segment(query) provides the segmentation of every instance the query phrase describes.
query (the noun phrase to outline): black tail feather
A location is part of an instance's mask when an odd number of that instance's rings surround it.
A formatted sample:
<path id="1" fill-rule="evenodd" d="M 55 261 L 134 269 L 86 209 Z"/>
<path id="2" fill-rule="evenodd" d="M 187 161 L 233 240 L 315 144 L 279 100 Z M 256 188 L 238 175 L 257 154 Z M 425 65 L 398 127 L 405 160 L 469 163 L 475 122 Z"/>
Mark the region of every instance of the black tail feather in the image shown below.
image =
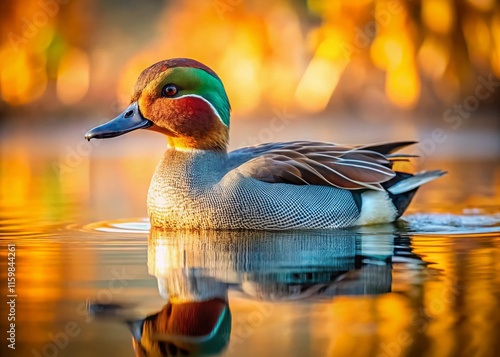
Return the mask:
<path id="1" fill-rule="evenodd" d="M 413 197 L 417 191 L 418 187 L 410 191 L 399 194 L 392 194 L 391 192 L 387 191 L 388 194 L 397 210 L 398 214 L 397 218 L 403 215 L 405 211 L 410 204 Z M 383 188 L 387 190 L 389 188 L 399 182 L 413 176 L 412 174 L 400 172 L 396 172 L 396 176 L 390 180 L 382 184 Z"/>
<path id="2" fill-rule="evenodd" d="M 446 172 L 441 170 L 434 170 L 430 171 L 424 171 L 417 173 L 414 175 L 400 172 L 396 172 L 396 176 L 390 180 L 382 184 L 383 187 L 387 192 L 398 212 L 398 218 L 402 215 L 409 205 L 414 195 L 420 186 L 424 184 L 440 177 L 446 174 Z"/>
<path id="3" fill-rule="evenodd" d="M 391 154 L 391 153 L 400 149 L 407 146 L 412 145 L 417 143 L 417 141 L 400 141 L 398 142 L 390 142 L 386 143 L 372 144 L 364 146 L 359 146 L 364 149 L 371 150 L 379 153 L 385 155 Z"/>

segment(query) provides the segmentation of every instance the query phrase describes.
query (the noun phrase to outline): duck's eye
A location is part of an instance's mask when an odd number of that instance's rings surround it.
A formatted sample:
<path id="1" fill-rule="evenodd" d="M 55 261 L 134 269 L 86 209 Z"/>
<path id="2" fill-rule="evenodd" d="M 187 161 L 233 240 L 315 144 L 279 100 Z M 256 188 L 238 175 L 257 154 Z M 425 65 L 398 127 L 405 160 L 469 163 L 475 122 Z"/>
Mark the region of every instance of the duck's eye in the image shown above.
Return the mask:
<path id="1" fill-rule="evenodd" d="M 172 84 L 168 84 L 164 86 L 162 90 L 162 95 L 165 97 L 172 97 L 177 94 L 178 90 L 177 86 L 176 86 Z"/>

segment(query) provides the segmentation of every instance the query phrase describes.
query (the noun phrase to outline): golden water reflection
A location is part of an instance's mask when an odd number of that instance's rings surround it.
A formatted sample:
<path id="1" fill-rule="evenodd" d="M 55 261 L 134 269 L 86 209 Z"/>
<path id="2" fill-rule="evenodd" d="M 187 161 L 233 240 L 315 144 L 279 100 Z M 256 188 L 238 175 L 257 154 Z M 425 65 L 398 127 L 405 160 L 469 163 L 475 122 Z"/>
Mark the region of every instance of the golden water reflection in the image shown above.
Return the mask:
<path id="1" fill-rule="evenodd" d="M 55 346 L 59 356 L 96 356 L 133 355 L 132 333 L 127 323 L 144 319 L 177 304 L 182 318 L 177 324 L 161 318 L 163 338 L 175 329 L 177 342 L 184 327 L 205 336 L 216 327 L 220 317 L 225 321 L 217 347 L 222 355 L 248 356 L 253 355 L 424 356 L 491 356 L 499 349 L 498 330 L 500 326 L 500 235 L 493 233 L 487 235 L 451 236 L 402 233 L 401 228 L 392 226 L 350 231 L 307 233 L 224 232 L 218 233 L 185 232 L 176 234 L 154 230 L 149 237 L 141 220 L 140 229 L 96 231 L 97 224 L 88 229 L 86 223 L 106 219 L 145 216 L 145 198 L 149 177 L 145 172 L 153 170 L 157 160 L 94 158 L 76 169 L 78 180 L 60 179 L 52 166 L 55 159 L 36 158 L 17 148 L 10 157 L 3 157 L 0 166 L 1 183 L 0 238 L 1 280 L 5 279 L 6 243 L 14 241 L 18 252 L 16 269 L 18 302 L 17 307 L 18 345 L 21 355 L 51 355 L 51 346 Z M 499 212 L 500 179 L 498 163 L 444 162 L 435 165 L 453 173 L 420 190 L 409 211 L 493 216 Z M 126 306 L 110 318 L 87 315 L 87 306 L 91 302 Z M 65 327 L 74 322 L 80 331 L 59 349 L 54 340 L 64 343 Z M 205 307 L 216 304 L 218 313 L 201 319 L 201 326 L 196 317 L 203 316 Z M 144 345 L 153 334 L 145 334 L 136 339 Z M 188 339 L 186 350 L 197 346 Z M 232 319 L 229 331 L 226 318 Z M 197 307 L 189 305 L 193 298 Z"/>

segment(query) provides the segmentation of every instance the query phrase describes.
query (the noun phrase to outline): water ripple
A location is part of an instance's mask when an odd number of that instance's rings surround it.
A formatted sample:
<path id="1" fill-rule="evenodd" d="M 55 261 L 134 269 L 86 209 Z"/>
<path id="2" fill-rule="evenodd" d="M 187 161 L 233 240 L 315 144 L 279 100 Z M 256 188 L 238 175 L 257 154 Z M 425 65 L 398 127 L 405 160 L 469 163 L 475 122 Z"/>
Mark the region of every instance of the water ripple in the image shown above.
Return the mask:
<path id="1" fill-rule="evenodd" d="M 88 224 L 83 227 L 84 230 L 89 231 L 94 231 L 110 233 L 135 233 L 133 234 L 142 233 L 148 234 L 152 226 L 147 218 L 136 218 L 134 219 L 123 219 L 97 222 Z"/>
<path id="2" fill-rule="evenodd" d="M 500 213 L 490 214 L 450 214 L 428 213 L 417 213 L 408 215 L 394 225 L 388 224 L 371 226 L 357 227 L 349 229 L 352 233 L 375 235 L 397 234 L 410 235 L 446 235 L 453 236 L 488 235 L 500 233 Z M 107 233 L 146 234 L 150 232 L 151 228 L 150 221 L 146 218 L 133 218 L 129 219 L 122 219 L 103 221 L 88 224 L 81 227 L 85 231 Z M 70 230 L 76 228 L 68 226 Z"/>
<path id="3" fill-rule="evenodd" d="M 500 233 L 500 213 L 490 214 L 439 214 L 435 213 L 431 214 L 419 213 L 410 215 L 403 217 L 409 226 L 409 233 L 416 235 L 475 235 L 496 234 Z"/>

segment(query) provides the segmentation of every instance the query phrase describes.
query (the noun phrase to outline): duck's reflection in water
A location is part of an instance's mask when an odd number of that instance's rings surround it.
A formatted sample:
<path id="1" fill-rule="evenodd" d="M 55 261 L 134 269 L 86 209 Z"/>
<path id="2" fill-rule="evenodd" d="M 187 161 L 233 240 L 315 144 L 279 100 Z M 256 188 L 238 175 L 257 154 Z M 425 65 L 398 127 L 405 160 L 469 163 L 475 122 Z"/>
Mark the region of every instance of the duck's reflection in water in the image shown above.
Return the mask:
<path id="1" fill-rule="evenodd" d="M 228 300 L 228 289 L 234 289 L 259 300 L 281 301 L 330 297 L 341 295 L 360 295 L 381 294 L 391 291 L 392 279 L 392 261 L 395 255 L 419 263 L 419 258 L 411 253 L 408 241 L 390 233 L 385 234 L 365 232 L 371 228 L 363 228 L 364 232 L 356 231 L 311 231 L 279 232 L 249 231 L 200 231 L 169 232 L 153 229 L 149 237 L 148 265 L 149 273 L 157 278 L 160 294 L 169 301 L 158 313 L 128 323 L 133 336 L 133 344 L 137 356 L 191 356 L 217 354 L 224 350 L 229 342 L 231 331 L 231 316 Z"/>
<path id="2" fill-rule="evenodd" d="M 133 344 L 136 356 L 192 356 L 216 354 L 224 349 L 228 343 L 231 329 L 231 317 L 227 300 L 214 298 L 204 301 L 170 301 L 157 313 L 135 321 L 129 322 L 129 326 L 133 336 Z"/>

